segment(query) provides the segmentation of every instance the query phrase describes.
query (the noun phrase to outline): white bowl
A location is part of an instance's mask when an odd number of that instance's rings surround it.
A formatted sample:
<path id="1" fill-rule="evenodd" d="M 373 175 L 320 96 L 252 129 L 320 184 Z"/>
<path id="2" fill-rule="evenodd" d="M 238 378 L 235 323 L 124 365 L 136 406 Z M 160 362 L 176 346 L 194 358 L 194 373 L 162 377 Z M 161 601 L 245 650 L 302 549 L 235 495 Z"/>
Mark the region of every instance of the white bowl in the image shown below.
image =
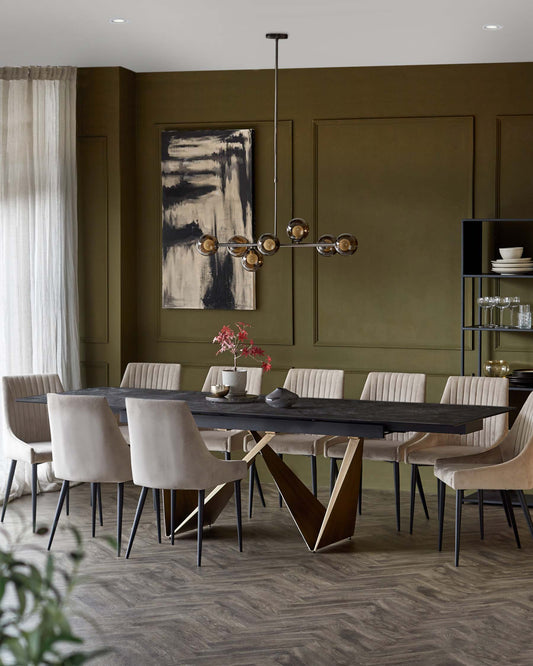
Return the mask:
<path id="1" fill-rule="evenodd" d="M 512 247 L 508 248 L 499 248 L 500 255 L 504 259 L 508 259 L 521 258 L 523 251 L 524 247 Z"/>

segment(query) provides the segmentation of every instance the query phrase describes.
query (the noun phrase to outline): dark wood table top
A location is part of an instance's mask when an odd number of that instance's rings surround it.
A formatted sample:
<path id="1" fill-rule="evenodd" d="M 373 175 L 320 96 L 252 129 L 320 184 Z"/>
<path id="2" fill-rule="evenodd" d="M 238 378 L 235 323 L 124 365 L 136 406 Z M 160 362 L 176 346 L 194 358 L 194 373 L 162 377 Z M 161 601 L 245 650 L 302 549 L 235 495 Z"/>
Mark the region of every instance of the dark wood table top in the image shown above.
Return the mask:
<path id="1" fill-rule="evenodd" d="M 300 398 L 291 408 L 273 408 L 268 405 L 260 395 L 256 401 L 243 403 L 213 402 L 206 400 L 208 393 L 185 391 L 99 387 L 65 392 L 71 395 L 88 395 L 105 397 L 114 413 L 125 411 L 125 397 L 152 399 L 181 400 L 187 402 L 199 427 L 207 427 L 282 432 L 303 433 L 380 438 L 391 432 L 427 432 L 465 434 L 480 430 L 483 424 L 483 419 L 510 411 L 508 407 L 457 405 L 425 403 L 384 402 L 341 399 Z M 19 399 L 26 402 L 46 402 L 46 394 Z"/>

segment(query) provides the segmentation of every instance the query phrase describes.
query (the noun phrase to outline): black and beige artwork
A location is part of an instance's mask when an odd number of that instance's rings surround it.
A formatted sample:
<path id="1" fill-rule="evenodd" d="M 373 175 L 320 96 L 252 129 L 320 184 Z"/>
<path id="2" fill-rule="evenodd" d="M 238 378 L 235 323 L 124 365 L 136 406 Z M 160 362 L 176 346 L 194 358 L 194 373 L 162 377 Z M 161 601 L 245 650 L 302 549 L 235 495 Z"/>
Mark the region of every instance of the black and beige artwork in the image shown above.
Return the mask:
<path id="1" fill-rule="evenodd" d="M 252 130 L 248 129 L 220 130 L 162 131 L 161 171 L 162 177 L 162 308 L 199 309 L 255 310 L 255 275 L 244 270 L 239 259 L 234 258 L 223 248 L 207 258 L 196 251 L 196 242 L 204 234 L 214 235 L 223 243 L 236 234 L 253 239 L 252 218 Z"/>

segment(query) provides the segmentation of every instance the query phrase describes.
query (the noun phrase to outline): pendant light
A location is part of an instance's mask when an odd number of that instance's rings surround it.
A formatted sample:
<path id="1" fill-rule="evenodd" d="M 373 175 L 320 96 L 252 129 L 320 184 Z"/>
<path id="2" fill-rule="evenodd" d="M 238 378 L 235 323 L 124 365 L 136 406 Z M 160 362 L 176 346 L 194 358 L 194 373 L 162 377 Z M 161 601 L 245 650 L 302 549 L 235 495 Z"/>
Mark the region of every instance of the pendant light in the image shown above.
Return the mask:
<path id="1" fill-rule="evenodd" d="M 275 40 L 274 125 L 274 217 L 273 232 L 262 234 L 256 242 L 250 242 L 243 236 L 233 236 L 226 242 L 221 242 L 213 235 L 202 235 L 195 245 L 199 253 L 205 256 L 215 255 L 219 248 L 225 248 L 234 258 L 240 258 L 243 268 L 250 272 L 255 272 L 264 264 L 264 257 L 272 256 L 281 248 L 296 248 L 300 247 L 315 248 L 321 256 L 330 257 L 336 254 L 348 256 L 354 254 L 358 246 L 357 240 L 352 234 L 344 233 L 336 237 L 328 234 L 320 237 L 316 243 L 309 243 L 303 242 L 309 234 L 309 226 L 302 218 L 293 218 L 287 225 L 286 232 L 290 242 L 281 244 L 277 234 L 277 208 L 278 156 L 278 42 L 288 38 L 288 33 L 268 33 L 265 38 Z"/>

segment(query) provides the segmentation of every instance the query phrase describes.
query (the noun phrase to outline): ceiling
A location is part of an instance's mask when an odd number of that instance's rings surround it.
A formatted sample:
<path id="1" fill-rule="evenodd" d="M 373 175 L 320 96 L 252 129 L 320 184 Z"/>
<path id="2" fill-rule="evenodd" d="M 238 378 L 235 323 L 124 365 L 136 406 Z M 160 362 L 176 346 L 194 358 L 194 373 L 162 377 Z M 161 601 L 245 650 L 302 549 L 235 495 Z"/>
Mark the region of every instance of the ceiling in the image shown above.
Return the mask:
<path id="1" fill-rule="evenodd" d="M 289 32 L 289 41 L 280 43 L 280 68 L 439 64 L 533 61 L 533 2 L 529 0 L 342 0 L 169 0 L 3 0 L 0 27 L 0 66 L 46 65 L 99 66 L 123 66 L 136 72 L 273 68 L 273 43 L 264 38 L 266 32 Z M 504 25 L 502 30 L 490 32 L 481 28 L 487 23 Z M 127 18 L 127 24 L 111 24 L 110 18 Z"/>

